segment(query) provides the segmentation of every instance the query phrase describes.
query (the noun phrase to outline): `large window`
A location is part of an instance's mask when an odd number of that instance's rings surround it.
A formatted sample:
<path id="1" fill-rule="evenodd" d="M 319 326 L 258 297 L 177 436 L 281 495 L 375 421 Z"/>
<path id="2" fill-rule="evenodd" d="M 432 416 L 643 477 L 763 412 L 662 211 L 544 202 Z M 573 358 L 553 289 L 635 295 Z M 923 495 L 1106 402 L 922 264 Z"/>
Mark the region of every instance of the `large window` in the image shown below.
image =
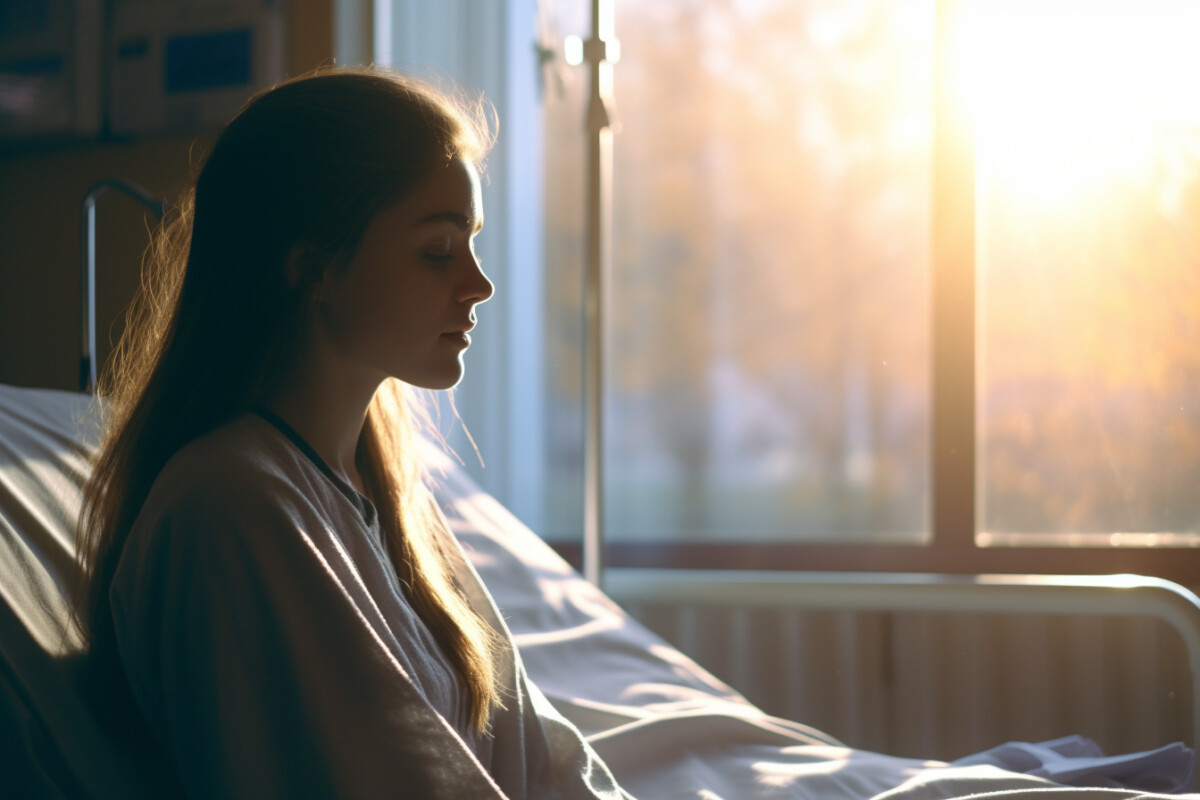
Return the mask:
<path id="1" fill-rule="evenodd" d="M 1200 311 L 1200 6 L 1185 0 L 810 0 L 614 0 L 622 57 L 615 70 L 613 261 L 605 451 L 605 525 L 612 564 L 953 571 L 1144 572 L 1196 584 L 1200 578 Z M 489 467 L 467 466 L 520 517 L 570 555 L 577 551 L 583 517 L 582 392 L 586 65 L 567 67 L 558 52 L 527 74 L 484 70 L 504 121 L 483 246 L 501 292 L 480 316 L 503 350 L 477 354 L 458 397 Z M 590 32 L 589 1 L 509 1 L 503 22 L 517 55 L 535 26 L 546 49 Z M 510 205 L 522 180 L 536 180 L 535 228 Z M 542 170 L 520 170 L 521 142 L 536 141 Z M 524 236 L 490 230 L 497 201 L 515 224 Z M 459 40 L 460 55 L 480 58 Z"/>
<path id="2" fill-rule="evenodd" d="M 975 94 L 979 320 L 981 530 L 988 543 L 1197 544 L 1200 533 L 1200 205 L 1200 4 L 1172 0 L 1120 3 L 1039 2 L 1037 13 L 1012 14 L 1013 3 L 978 2 L 966 32 L 974 41 L 967 72 Z"/>
<path id="3" fill-rule="evenodd" d="M 922 541 L 929 531 L 929 292 L 934 9 L 932 1 L 733 3 L 619 0 L 615 7 L 623 55 L 615 71 L 616 112 L 621 128 L 614 147 L 613 263 L 606 451 L 606 525 L 609 541 L 627 543 L 721 541 Z M 580 200 L 574 167 L 549 168 L 549 229 L 558 233 L 548 258 L 549 313 L 560 365 L 578 353 L 579 239 Z M 575 164 L 581 156 L 582 96 L 567 94 L 548 105 L 547 163 Z M 577 444 L 566 437 L 549 438 L 560 481 L 579 481 Z M 552 405 L 566 419 L 578 414 L 576 367 L 551 386 Z M 588 19 L 578 3 L 561 3 L 577 12 L 559 21 L 570 32 Z M 579 514 L 564 506 L 552 527 L 570 531 Z"/>

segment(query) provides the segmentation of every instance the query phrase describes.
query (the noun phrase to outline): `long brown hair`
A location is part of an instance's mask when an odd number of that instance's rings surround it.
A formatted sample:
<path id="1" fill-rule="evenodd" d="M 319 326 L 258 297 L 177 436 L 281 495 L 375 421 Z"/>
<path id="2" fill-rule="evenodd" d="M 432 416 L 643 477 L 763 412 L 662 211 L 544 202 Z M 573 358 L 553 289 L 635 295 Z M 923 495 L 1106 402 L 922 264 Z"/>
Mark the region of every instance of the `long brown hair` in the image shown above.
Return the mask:
<path id="1" fill-rule="evenodd" d="M 107 432 L 85 491 L 78 533 L 84 576 L 76 593 L 75 619 L 95 664 L 116 663 L 109 589 L 128 534 L 163 466 L 182 446 L 266 399 L 296 361 L 303 309 L 323 269 L 346 267 L 368 222 L 381 210 L 405 197 L 433 168 L 461 157 L 480 165 L 492 139 L 481 103 L 469 104 L 415 80 L 374 69 L 320 71 L 279 85 L 251 99 L 218 137 L 191 190 L 165 218 L 148 255 L 142 287 L 100 388 Z M 421 478 L 412 419 L 407 410 L 404 385 L 389 379 L 370 406 L 355 458 L 368 495 L 378 507 L 390 557 L 399 578 L 410 587 L 412 601 L 469 691 L 472 724 L 482 731 L 499 700 L 493 677 L 493 636 L 490 627 L 473 611 L 453 581 L 451 561 L 461 557 Z M 299 286 L 289 281 L 284 263 L 293 253 L 302 253 Z"/>

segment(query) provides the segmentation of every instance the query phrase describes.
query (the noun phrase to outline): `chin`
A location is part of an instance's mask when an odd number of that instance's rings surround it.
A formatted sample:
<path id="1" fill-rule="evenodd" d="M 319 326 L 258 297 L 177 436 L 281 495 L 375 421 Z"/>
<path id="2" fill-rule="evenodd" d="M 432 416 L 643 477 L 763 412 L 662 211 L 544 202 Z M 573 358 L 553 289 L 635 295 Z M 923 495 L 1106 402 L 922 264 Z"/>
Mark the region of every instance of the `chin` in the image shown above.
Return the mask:
<path id="1" fill-rule="evenodd" d="M 404 382 L 418 388 L 437 391 L 451 389 L 457 386 L 464 376 L 464 371 L 460 363 L 457 369 L 441 374 L 425 375 L 412 379 L 401 377 Z"/>

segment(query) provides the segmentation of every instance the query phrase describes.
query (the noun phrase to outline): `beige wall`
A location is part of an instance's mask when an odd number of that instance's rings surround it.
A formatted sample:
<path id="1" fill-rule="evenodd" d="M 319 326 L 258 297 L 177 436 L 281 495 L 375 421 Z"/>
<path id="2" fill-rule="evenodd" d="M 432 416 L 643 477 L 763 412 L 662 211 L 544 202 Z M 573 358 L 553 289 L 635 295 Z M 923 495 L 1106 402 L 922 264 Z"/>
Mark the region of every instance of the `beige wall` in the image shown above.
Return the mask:
<path id="1" fill-rule="evenodd" d="M 192 157 L 202 152 L 209 137 L 150 137 L 134 141 L 22 146 L 0 154 L 0 383 L 69 389 L 77 387 L 80 332 L 79 309 L 79 204 L 89 186 L 105 178 L 118 177 L 136 181 L 153 192 L 167 195 L 187 185 Z M 137 286 L 141 253 L 146 243 L 146 223 L 135 203 L 112 195 L 98 205 L 98 333 L 100 358 L 105 358 L 120 331 L 120 314 Z M 288 7 L 288 73 L 295 75 L 331 61 L 334 53 L 333 0 L 290 0 Z"/>

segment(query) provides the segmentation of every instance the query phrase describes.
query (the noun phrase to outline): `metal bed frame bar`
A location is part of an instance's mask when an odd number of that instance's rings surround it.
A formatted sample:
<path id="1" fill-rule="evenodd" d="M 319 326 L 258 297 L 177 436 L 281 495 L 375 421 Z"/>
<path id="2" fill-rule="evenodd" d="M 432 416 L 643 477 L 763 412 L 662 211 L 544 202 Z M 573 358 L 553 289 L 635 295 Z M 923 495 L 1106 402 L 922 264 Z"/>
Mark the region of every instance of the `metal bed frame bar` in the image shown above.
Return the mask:
<path id="1" fill-rule="evenodd" d="M 165 203 L 136 183 L 114 179 L 105 179 L 91 186 L 81 202 L 80 296 L 81 344 L 78 381 L 80 391 L 90 393 L 95 390 L 97 381 L 96 346 L 96 302 L 95 298 L 96 246 L 96 203 L 100 196 L 111 190 L 115 190 L 133 199 L 160 218 L 165 212 Z"/>
<path id="2" fill-rule="evenodd" d="M 787 572 L 629 568 L 609 568 L 604 574 L 604 590 L 619 603 L 679 603 L 716 606 L 734 604 L 802 610 L 820 610 L 1037 615 L 1057 614 L 1087 616 L 1149 617 L 1161 620 L 1180 635 L 1187 655 L 1191 685 L 1191 711 L 1190 746 L 1200 744 L 1200 597 L 1186 588 L 1166 580 L 1129 574 L 1098 576 L 990 574 L 956 575 L 909 573 Z M 1200 773 L 1192 777 L 1192 791 L 1200 789 Z"/>

